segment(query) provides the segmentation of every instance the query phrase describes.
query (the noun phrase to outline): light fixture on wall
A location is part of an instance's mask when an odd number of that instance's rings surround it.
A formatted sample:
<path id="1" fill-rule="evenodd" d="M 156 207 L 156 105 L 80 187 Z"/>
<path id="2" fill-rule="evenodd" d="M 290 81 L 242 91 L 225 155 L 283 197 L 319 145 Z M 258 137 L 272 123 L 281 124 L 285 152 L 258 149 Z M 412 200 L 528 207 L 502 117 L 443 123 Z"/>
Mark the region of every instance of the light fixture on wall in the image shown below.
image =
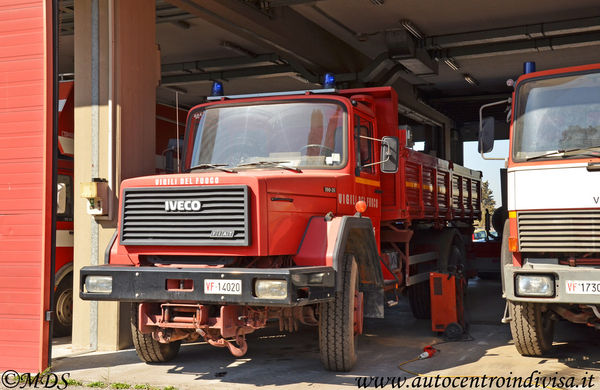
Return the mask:
<path id="1" fill-rule="evenodd" d="M 405 19 L 401 20 L 400 21 L 400 22 L 403 28 L 416 38 L 418 39 L 422 39 L 424 38 L 424 34 L 409 20 Z"/>
<path id="2" fill-rule="evenodd" d="M 383 5 L 385 1 L 386 0 L 370 0 L 372 4 L 377 5 Z"/>
<path id="3" fill-rule="evenodd" d="M 453 58 L 451 58 L 447 57 L 443 59 L 444 63 L 453 70 L 456 71 L 460 68 L 460 67 Z"/>
<path id="4" fill-rule="evenodd" d="M 463 76 L 465 81 L 466 81 L 470 84 L 474 86 L 480 85 L 479 84 L 479 82 L 475 78 L 468 74 L 464 74 Z"/>

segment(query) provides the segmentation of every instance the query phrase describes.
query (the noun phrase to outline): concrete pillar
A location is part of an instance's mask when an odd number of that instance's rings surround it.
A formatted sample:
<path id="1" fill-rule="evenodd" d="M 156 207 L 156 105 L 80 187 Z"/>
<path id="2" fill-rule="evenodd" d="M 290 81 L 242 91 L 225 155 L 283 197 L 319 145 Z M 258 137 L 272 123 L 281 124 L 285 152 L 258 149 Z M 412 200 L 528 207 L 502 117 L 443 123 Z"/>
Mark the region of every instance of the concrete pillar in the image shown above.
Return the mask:
<path id="1" fill-rule="evenodd" d="M 113 1 L 109 0 L 88 0 L 77 2 L 75 9 L 75 140 L 74 281 L 75 291 L 79 291 L 79 269 L 87 265 L 104 263 L 104 251 L 117 226 L 117 200 L 120 180 L 154 173 L 155 106 L 159 64 L 155 41 L 155 4 L 144 0 Z M 73 342 L 75 348 L 82 349 L 116 350 L 130 345 L 129 322 L 129 305 L 112 302 L 84 302 L 74 295 Z M 81 183 L 92 181 L 95 177 L 109 180 L 111 195 L 115 197 L 110 217 L 98 219 L 87 214 L 87 201 L 79 196 Z M 110 20 L 114 22 L 113 36 L 114 46 L 112 52 L 109 37 Z M 111 78 L 113 87 L 111 96 Z"/>

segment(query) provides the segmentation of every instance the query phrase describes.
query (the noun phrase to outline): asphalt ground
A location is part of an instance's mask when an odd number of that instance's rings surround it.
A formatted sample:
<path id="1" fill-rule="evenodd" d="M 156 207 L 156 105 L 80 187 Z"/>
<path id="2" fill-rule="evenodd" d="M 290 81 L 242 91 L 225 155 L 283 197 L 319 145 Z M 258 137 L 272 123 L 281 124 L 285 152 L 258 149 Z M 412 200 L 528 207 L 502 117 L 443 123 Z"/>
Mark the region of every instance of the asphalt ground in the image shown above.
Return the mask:
<path id="1" fill-rule="evenodd" d="M 500 322 L 504 308 L 498 280 L 474 280 L 469 283 L 466 305 L 470 325 L 464 341 L 440 343 L 444 340 L 432 332 L 429 320 L 414 320 L 406 299 L 401 298 L 398 305 L 386 309 L 385 319 L 365 319 L 364 333 L 359 339 L 358 363 L 350 373 L 336 373 L 324 371 L 319 360 L 318 336 L 315 328 L 305 327 L 294 333 L 280 332 L 276 323 L 270 328 L 248 335 L 249 351 L 243 358 L 234 358 L 225 348 L 216 348 L 204 343 L 184 344 L 177 358 L 169 363 L 149 365 L 141 362 L 133 349 L 111 352 L 102 352 L 74 355 L 67 338 L 54 340 L 54 356 L 52 370 L 59 376 L 68 373 L 72 381 L 69 389 L 89 389 L 95 384 L 101 387 L 114 388 L 197 389 L 251 389 L 358 388 L 366 385 L 370 388 L 540 388 L 557 389 L 579 384 L 581 388 L 600 387 L 600 364 L 599 333 L 589 328 L 564 322 L 557 323 L 554 347 L 550 355 L 543 358 L 521 357 L 512 344 L 509 326 Z M 405 363 L 400 370 L 399 365 L 416 358 L 426 345 L 436 344 L 438 351 L 432 358 Z"/>

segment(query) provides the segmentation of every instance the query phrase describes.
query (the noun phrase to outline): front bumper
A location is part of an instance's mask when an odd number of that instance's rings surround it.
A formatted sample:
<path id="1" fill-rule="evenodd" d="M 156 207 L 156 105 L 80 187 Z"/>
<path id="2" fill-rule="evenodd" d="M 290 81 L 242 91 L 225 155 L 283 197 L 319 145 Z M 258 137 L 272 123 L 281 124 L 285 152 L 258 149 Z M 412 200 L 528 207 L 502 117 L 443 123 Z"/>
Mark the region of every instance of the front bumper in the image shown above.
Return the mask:
<path id="1" fill-rule="evenodd" d="M 566 281 L 591 281 L 600 283 L 600 266 L 580 266 L 572 267 L 555 263 L 549 263 L 547 259 L 526 259 L 523 267 L 516 267 L 511 264 L 505 265 L 502 271 L 504 273 L 505 293 L 505 299 L 518 302 L 538 302 L 553 303 L 576 304 L 600 304 L 600 294 L 571 294 L 567 293 Z M 515 291 L 515 276 L 520 274 L 543 275 L 552 275 L 554 278 L 555 296 L 546 298 L 538 297 L 517 297 Z"/>
<path id="2" fill-rule="evenodd" d="M 257 268 L 187 268 L 141 267 L 102 265 L 83 267 L 80 272 L 79 297 L 84 300 L 142 302 L 192 302 L 204 304 L 228 304 L 262 306 L 299 306 L 333 299 L 335 292 L 335 270 L 331 267 L 304 267 L 267 269 Z M 287 297 L 283 299 L 264 299 L 255 296 L 254 285 L 257 279 L 285 280 L 287 285 Z M 204 290 L 204 279 L 233 280 L 241 280 L 242 290 L 240 295 L 207 294 Z M 86 276 L 112 276 L 112 291 L 108 293 L 87 293 L 84 288 Z M 308 282 L 310 274 L 324 273 L 320 283 Z M 184 281 L 185 287 L 180 289 L 167 288 L 178 281 Z"/>

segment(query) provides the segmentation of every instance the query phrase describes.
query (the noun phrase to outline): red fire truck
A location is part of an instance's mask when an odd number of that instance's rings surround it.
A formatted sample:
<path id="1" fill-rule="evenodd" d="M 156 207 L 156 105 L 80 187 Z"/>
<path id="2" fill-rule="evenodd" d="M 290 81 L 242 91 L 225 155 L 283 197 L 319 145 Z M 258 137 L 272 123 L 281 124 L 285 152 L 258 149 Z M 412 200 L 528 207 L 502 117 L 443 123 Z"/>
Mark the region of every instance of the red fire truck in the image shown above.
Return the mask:
<path id="1" fill-rule="evenodd" d="M 181 342 L 202 339 L 215 346 L 228 348 L 236 357 L 247 352 L 245 335 L 267 326 L 268 319 L 278 319 L 281 330 L 294 331 L 302 324 L 318 327 L 321 359 L 327 370 L 349 371 L 356 361 L 357 337 L 363 330 L 363 317 L 383 318 L 386 295 L 406 291 L 414 314 L 421 318 L 430 316 L 429 271 L 458 271 L 465 259 L 465 242 L 470 240 L 473 220 L 480 217 L 480 173 L 406 147 L 406 131 L 398 126 L 398 105 L 396 92 L 388 87 L 340 90 L 330 89 L 238 96 L 215 96 L 210 102 L 194 107 L 188 115 L 182 173 L 129 179 L 121 185 L 118 228 L 107 251 L 107 265 L 84 267 L 81 271 L 80 298 L 132 302 L 132 336 L 139 357 L 146 362 L 168 361 L 178 353 Z"/>
<path id="2" fill-rule="evenodd" d="M 73 81 L 62 81 L 59 85 L 59 97 L 58 108 L 59 112 L 58 129 L 58 144 L 59 148 L 57 178 L 57 211 L 56 234 L 55 278 L 53 336 L 58 337 L 71 334 L 73 287 L 73 152 L 74 116 Z"/>
<path id="3" fill-rule="evenodd" d="M 512 112 L 507 180 L 509 217 L 504 226 L 501 254 L 503 294 L 508 302 L 503 322 L 509 322 L 516 348 L 522 355 L 539 356 L 551 351 L 555 321 L 561 318 L 600 329 L 600 180 L 600 64 L 535 72 L 535 63 L 529 62 L 525 64 L 525 74 L 517 80 L 512 98 Z M 493 147 L 493 121 L 482 122 L 480 134 L 481 150 L 488 153 Z M 506 100 L 494 104 L 507 104 Z"/>

